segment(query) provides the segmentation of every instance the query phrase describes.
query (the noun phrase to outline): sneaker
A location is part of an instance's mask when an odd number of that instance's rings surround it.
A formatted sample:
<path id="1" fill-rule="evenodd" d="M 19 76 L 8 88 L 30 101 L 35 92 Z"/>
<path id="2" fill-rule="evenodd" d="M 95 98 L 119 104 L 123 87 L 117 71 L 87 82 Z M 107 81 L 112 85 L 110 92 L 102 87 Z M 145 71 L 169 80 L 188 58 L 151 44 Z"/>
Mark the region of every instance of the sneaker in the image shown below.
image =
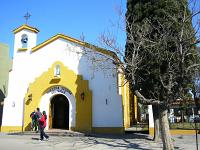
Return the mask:
<path id="1" fill-rule="evenodd" d="M 39 139 L 39 141 L 43 141 L 43 139 Z"/>
<path id="2" fill-rule="evenodd" d="M 48 142 L 49 138 L 49 137 L 47 137 L 46 139 Z"/>

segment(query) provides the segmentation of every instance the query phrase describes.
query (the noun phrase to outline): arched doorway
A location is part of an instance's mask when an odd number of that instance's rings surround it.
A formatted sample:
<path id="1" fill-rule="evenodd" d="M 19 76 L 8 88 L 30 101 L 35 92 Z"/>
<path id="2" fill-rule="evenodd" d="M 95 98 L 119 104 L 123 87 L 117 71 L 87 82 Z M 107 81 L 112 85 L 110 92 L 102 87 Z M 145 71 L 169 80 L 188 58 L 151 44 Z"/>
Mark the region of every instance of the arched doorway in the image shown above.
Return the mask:
<path id="1" fill-rule="evenodd" d="M 57 94 L 59 95 L 55 95 L 51 100 L 50 105 L 49 120 L 50 118 L 49 122 L 50 128 L 63 129 L 69 129 L 69 102 L 66 96 L 65 96 L 61 94 Z"/>

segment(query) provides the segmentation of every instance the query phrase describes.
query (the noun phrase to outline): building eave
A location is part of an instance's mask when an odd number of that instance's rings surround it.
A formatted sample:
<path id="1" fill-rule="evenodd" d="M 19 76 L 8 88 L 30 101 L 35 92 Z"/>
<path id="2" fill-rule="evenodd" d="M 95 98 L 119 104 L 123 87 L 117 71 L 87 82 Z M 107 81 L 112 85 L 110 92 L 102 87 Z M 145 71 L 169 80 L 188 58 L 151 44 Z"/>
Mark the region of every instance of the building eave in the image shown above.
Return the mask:
<path id="1" fill-rule="evenodd" d="M 37 33 L 40 31 L 36 28 L 29 26 L 26 24 L 23 25 L 13 30 L 14 35 L 15 34 L 19 32 L 24 29 Z"/>

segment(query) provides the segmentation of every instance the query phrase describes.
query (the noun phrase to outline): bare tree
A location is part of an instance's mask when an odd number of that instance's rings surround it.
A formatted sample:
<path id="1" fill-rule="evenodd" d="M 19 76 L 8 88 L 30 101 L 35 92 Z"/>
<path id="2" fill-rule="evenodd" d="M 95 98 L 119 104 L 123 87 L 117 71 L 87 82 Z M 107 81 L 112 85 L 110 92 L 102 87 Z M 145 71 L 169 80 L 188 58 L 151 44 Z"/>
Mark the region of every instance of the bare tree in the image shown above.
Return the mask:
<path id="1" fill-rule="evenodd" d="M 118 23 L 115 25 L 127 34 L 126 48 L 121 47 L 116 38 L 111 32 L 105 32 L 99 37 L 101 44 L 106 49 L 110 49 L 114 52 L 112 57 L 105 55 L 101 53 L 102 49 L 93 45 L 84 42 L 86 48 L 82 48 L 84 50 L 76 53 L 86 56 L 92 60 L 94 67 L 104 67 L 100 69 L 109 69 L 110 65 L 106 67 L 105 63 L 111 61 L 115 64 L 113 69 L 117 69 L 120 68 L 126 75 L 126 79 L 130 84 L 131 89 L 136 96 L 138 97 L 139 103 L 146 105 L 153 105 L 155 126 L 155 135 L 154 139 L 158 141 L 160 129 L 163 143 L 163 148 L 169 150 L 174 149 L 169 130 L 169 125 L 167 113 L 168 111 L 169 105 L 179 98 L 183 100 L 188 88 L 188 84 L 193 84 L 196 79 L 194 76 L 195 71 L 199 70 L 200 66 L 199 60 L 199 56 L 196 50 L 196 44 L 200 42 L 199 23 L 195 24 L 195 30 L 192 29 L 190 25 L 192 20 L 200 15 L 200 11 L 195 9 L 195 1 L 192 0 L 189 4 L 192 12 L 188 12 L 188 5 L 184 5 L 184 11 L 177 14 L 173 14 L 166 12 L 165 20 L 171 19 L 171 22 L 166 21 L 165 23 L 157 21 L 157 25 L 147 18 L 142 21 L 142 25 L 137 24 L 135 19 L 130 16 L 126 16 L 124 25 L 126 25 L 125 28 Z M 176 24 L 178 27 L 175 32 L 173 28 Z M 131 49 L 131 53 L 127 53 L 126 49 Z M 121 8 L 119 14 L 123 14 Z M 96 49 L 98 51 L 93 51 L 92 49 Z M 97 54 L 101 57 L 96 57 Z M 92 48 L 90 50 L 86 47 Z M 115 54 L 117 54 L 117 58 Z"/>
<path id="2" fill-rule="evenodd" d="M 188 6 L 184 4 L 184 11 L 177 14 L 173 14 L 167 13 L 166 20 L 171 19 L 171 21 L 164 24 L 158 21 L 156 25 L 148 19 L 144 19 L 141 26 L 137 24 L 132 16 L 126 16 L 126 28 L 128 32 L 126 32 L 127 36 L 127 48 L 131 49 L 131 53 L 124 53 L 125 51 L 119 47 L 114 37 L 109 33 L 103 33 L 100 38 L 102 43 L 117 53 L 120 58 L 125 58 L 118 62 L 119 66 L 123 68 L 126 74 L 127 79 L 131 84 L 132 89 L 137 97 L 140 103 L 147 105 L 151 104 L 160 112 L 153 116 L 156 116 L 160 118 L 156 120 L 157 130 L 154 131 L 157 133 L 156 140 L 158 140 L 159 124 L 161 128 L 161 135 L 164 149 L 174 149 L 171 139 L 167 114 L 169 104 L 173 103 L 178 97 L 183 99 L 187 91 L 188 84 L 194 83 L 195 78 L 194 75 L 195 70 L 199 70 L 199 62 L 198 54 L 196 50 L 196 44 L 200 42 L 199 37 L 199 21 L 195 26 L 195 30 L 192 30 L 190 24 L 193 19 L 197 17 L 200 13 L 199 9 L 195 11 L 195 0 L 189 3 L 192 13 L 188 12 Z M 144 85 L 139 84 L 144 83 L 148 80 L 154 80 L 152 83 L 147 85 L 152 87 L 144 89 Z M 179 25 L 176 31 L 172 30 L 174 25 Z M 151 68 L 154 64 L 156 68 Z M 148 90 L 148 95 L 144 93 Z M 147 63 L 153 63 L 150 65 Z"/>

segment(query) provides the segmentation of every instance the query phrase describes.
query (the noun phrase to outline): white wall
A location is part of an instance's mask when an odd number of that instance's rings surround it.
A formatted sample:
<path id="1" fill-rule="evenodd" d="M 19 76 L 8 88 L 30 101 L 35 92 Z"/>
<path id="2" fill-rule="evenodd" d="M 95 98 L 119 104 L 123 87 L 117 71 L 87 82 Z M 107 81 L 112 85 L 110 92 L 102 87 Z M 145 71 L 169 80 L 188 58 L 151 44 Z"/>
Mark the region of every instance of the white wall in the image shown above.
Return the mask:
<path id="1" fill-rule="evenodd" d="M 148 105 L 149 121 L 149 127 L 152 128 L 154 127 L 154 123 L 153 112 L 152 105 Z"/>
<path id="2" fill-rule="evenodd" d="M 11 72 L 9 73 L 8 94 L 7 98 L 4 101 L 3 115 L 2 126 L 22 126 L 23 122 L 23 109 L 25 93 L 26 93 L 29 83 L 29 67 L 31 63 L 29 59 L 30 55 L 30 49 L 36 45 L 36 42 L 37 34 L 31 31 L 25 30 L 23 30 L 15 34 L 14 49 L 13 67 Z M 22 48 L 21 37 L 24 33 L 28 35 L 28 42 L 27 49 L 29 50 L 22 52 L 18 51 L 19 48 Z M 11 119 L 14 118 L 16 119 Z"/>
<path id="3" fill-rule="evenodd" d="M 115 67 L 114 66 L 111 61 L 104 62 L 100 61 L 100 65 L 94 66 L 96 63 L 92 62 L 92 56 L 102 59 L 103 56 L 96 53 L 89 54 L 87 55 L 77 54 L 77 51 L 81 52 L 84 48 L 78 45 L 62 39 L 59 39 L 32 53 L 26 52 L 16 53 L 14 58 L 13 65 L 13 69 L 10 75 L 8 97 L 5 102 L 4 108 L 3 121 L 3 125 L 11 125 L 16 126 L 21 124 L 22 120 L 23 100 L 28 87 L 30 83 L 34 82 L 35 78 L 40 76 L 44 72 L 50 68 L 54 62 L 59 61 L 63 62 L 65 66 L 72 70 L 77 74 L 83 75 L 84 80 L 89 80 L 89 86 L 92 91 L 93 103 L 93 127 L 123 127 L 123 120 L 122 105 L 121 96 L 118 95 L 117 90 L 117 77 L 116 70 L 111 68 Z M 15 116 L 16 119 L 7 119 L 8 116 Z M 16 104 L 14 108 L 11 104 L 14 100 Z M 46 104 L 41 104 L 41 108 L 42 107 L 47 104 Z M 16 36 L 17 39 L 21 36 Z M 105 103 L 107 98 L 107 104 Z"/>

